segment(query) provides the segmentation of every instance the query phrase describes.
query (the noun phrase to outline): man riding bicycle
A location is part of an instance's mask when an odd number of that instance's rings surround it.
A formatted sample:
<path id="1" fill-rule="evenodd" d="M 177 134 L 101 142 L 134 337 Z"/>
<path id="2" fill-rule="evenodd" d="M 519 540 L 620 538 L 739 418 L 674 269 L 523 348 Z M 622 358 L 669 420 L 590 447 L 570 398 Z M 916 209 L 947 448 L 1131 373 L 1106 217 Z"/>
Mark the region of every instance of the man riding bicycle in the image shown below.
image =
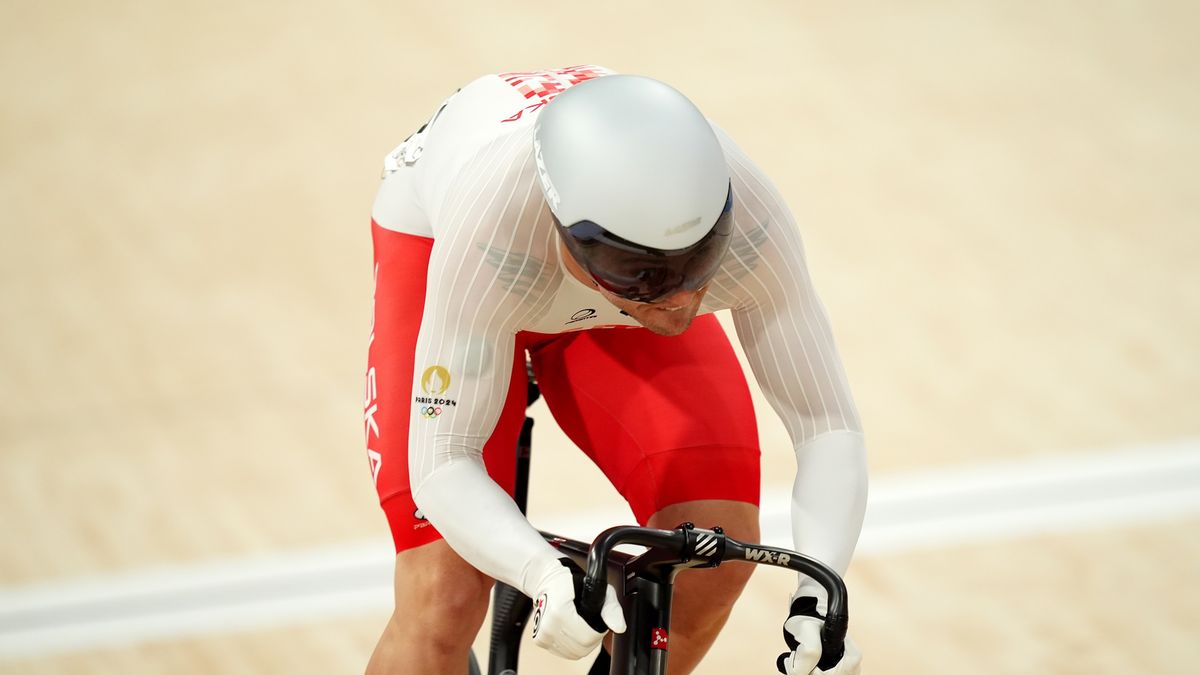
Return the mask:
<path id="1" fill-rule="evenodd" d="M 495 578 L 518 588 L 537 603 L 533 642 L 567 658 L 580 659 L 625 622 L 610 587 L 602 625 L 588 625 L 575 609 L 580 571 L 543 540 L 512 502 L 516 441 L 525 413 L 527 352 L 548 407 L 563 430 L 595 462 L 629 503 L 640 524 L 669 529 L 684 521 L 721 525 L 732 538 L 758 541 L 759 447 L 748 387 L 730 344 L 712 312 L 730 308 L 741 344 L 756 379 L 790 434 L 799 465 L 792 498 L 794 547 L 844 573 L 860 533 L 866 498 L 866 464 L 860 424 L 823 308 L 812 288 L 796 223 L 775 187 L 724 132 L 710 123 L 684 95 L 657 81 L 589 65 L 558 70 L 484 76 L 453 95 L 428 123 L 385 158 L 385 177 L 372 211 L 376 286 L 367 378 L 366 425 L 371 471 L 396 544 L 395 610 L 368 665 L 368 673 L 462 674 Z M 671 673 L 692 672 L 722 628 L 753 567 L 737 565 L 679 575 L 671 633 Z M 790 675 L 813 672 L 858 673 L 860 656 L 852 643 L 832 670 L 817 672 L 825 591 L 801 577 L 783 628 L 789 649 L 780 666 Z"/>

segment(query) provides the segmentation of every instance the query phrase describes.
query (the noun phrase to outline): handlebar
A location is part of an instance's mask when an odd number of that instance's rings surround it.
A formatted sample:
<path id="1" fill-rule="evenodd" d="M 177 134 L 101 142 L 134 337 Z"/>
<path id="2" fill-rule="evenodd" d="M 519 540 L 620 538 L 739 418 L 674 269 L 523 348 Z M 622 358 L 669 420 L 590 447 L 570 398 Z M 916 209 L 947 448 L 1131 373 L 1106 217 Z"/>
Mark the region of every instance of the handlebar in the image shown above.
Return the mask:
<path id="1" fill-rule="evenodd" d="M 666 552 L 676 552 L 681 562 L 700 560 L 712 567 L 726 561 L 771 565 L 788 568 L 806 575 L 818 582 L 828 593 L 827 613 L 821 635 L 823 656 L 841 656 L 848 627 L 848 594 L 844 583 L 836 572 L 820 561 L 794 551 L 755 544 L 747 544 L 728 537 L 717 527 L 711 530 L 697 529 L 689 522 L 674 530 L 664 530 L 627 526 L 610 527 L 596 538 L 589 549 L 580 602 L 581 614 L 590 622 L 599 620 L 606 593 L 606 562 L 614 547 L 623 544 L 634 544 Z"/>

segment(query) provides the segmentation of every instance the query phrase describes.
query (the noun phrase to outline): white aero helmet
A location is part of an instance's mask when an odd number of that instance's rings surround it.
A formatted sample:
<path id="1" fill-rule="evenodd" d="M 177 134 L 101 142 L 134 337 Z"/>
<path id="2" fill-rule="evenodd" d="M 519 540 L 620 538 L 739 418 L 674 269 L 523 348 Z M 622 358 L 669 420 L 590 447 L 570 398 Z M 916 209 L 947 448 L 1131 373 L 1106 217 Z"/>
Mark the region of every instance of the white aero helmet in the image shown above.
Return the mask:
<path id="1" fill-rule="evenodd" d="M 648 303 L 681 289 L 695 290 L 705 286 L 716 272 L 729 245 L 732 228 L 732 198 L 729 169 L 715 133 L 701 112 L 680 92 L 654 79 L 631 75 L 611 75 L 579 83 L 558 95 L 542 110 L 533 130 L 533 143 L 541 185 L 559 232 L 571 254 L 605 290 L 628 299 Z"/>

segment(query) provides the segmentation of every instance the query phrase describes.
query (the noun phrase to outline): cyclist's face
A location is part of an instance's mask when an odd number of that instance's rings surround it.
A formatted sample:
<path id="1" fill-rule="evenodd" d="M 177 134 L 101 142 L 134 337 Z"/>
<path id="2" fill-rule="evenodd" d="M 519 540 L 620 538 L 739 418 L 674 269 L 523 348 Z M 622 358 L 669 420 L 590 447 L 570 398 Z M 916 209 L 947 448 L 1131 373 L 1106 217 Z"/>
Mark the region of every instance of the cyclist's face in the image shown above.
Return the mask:
<path id="1" fill-rule="evenodd" d="M 608 301 L 629 315 L 649 330 L 659 335 L 672 336 L 681 334 L 686 331 L 697 314 L 707 289 L 707 285 L 698 290 L 679 290 L 666 297 L 651 303 L 641 303 L 628 300 L 612 294 L 600 287 L 596 287 Z"/>
<path id="2" fill-rule="evenodd" d="M 609 292 L 595 282 L 571 255 L 564 245 L 560 241 L 560 250 L 569 272 L 577 279 L 586 285 L 593 287 L 612 304 L 633 318 L 644 327 L 657 334 L 667 336 L 681 335 L 688 328 L 698 312 L 700 305 L 707 290 L 707 285 L 697 290 L 680 290 L 653 302 L 645 303 L 628 300 Z"/>

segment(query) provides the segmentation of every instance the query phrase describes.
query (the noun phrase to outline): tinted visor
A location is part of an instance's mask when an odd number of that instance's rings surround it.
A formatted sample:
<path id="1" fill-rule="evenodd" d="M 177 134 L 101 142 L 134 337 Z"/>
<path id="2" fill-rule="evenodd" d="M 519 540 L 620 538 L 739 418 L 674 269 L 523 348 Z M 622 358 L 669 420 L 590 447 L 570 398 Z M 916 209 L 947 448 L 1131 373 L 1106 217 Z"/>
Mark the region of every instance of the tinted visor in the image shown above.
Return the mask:
<path id="1" fill-rule="evenodd" d="M 604 289 L 622 298 L 638 302 L 652 302 L 679 290 L 698 290 L 712 279 L 730 245 L 732 226 L 732 192 L 730 187 L 723 211 L 707 234 L 693 245 L 677 250 L 660 250 L 639 245 L 612 234 L 593 221 L 583 220 L 566 227 L 555 218 L 558 229 L 570 253 Z"/>

